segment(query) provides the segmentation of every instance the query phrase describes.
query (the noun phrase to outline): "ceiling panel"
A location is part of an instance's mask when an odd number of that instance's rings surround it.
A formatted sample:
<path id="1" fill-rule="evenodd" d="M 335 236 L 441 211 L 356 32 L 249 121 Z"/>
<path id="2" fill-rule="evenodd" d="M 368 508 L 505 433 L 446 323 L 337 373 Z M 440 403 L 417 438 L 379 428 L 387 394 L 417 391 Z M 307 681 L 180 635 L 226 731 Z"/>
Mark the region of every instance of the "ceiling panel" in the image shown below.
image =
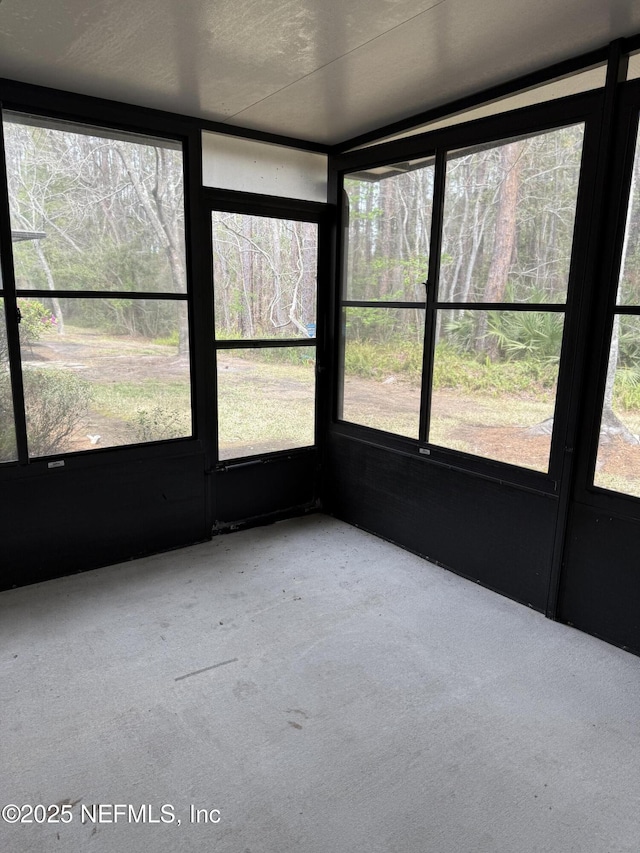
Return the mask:
<path id="1" fill-rule="evenodd" d="M 103 0 L 101 4 L 79 0 L 56 0 L 37 4 L 16 0 L 1 0 L 0 5 L 0 76 L 207 118 L 330 144 L 606 43 L 615 38 L 640 32 L 640 3 L 636 0 L 411 0 L 134 0 Z"/>
<path id="2" fill-rule="evenodd" d="M 366 45 L 235 117 L 236 122 L 248 127 L 279 127 L 279 131 L 329 142 L 353 136 L 559 61 L 602 46 L 617 36 L 640 31 L 640 4 L 610 3 L 609 7 L 629 6 L 629 15 L 615 14 L 600 0 L 539 0 L 534 5 L 527 0 L 487 0 L 473 5 L 466 0 L 449 0 Z M 314 104 L 314 111 L 304 111 L 304 104 Z"/>
<path id="3" fill-rule="evenodd" d="M 0 6 L 0 76 L 220 120 L 232 118 L 235 114 L 283 89 L 443 0 L 371 0 L 367 2 L 276 0 L 218 0 L 214 3 L 201 0 L 108 0 L 100 4 L 87 4 L 87 0 L 72 0 L 28 6 L 19 0 L 4 0 Z"/>

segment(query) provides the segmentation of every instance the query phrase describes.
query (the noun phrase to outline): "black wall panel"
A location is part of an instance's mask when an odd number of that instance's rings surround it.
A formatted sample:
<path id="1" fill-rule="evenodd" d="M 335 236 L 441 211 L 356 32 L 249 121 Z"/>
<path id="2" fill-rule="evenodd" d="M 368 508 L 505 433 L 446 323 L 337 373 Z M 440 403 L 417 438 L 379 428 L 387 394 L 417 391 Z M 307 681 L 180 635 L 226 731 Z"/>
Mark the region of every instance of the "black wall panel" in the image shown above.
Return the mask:
<path id="1" fill-rule="evenodd" d="M 639 526 L 637 520 L 616 515 L 582 504 L 574 504 L 568 538 L 560 600 L 559 620 L 640 654 L 640 587 Z"/>
<path id="2" fill-rule="evenodd" d="M 266 457 L 226 467 L 214 473 L 214 501 L 215 525 L 226 527 L 250 519 L 273 515 L 307 506 L 313 506 L 317 495 L 317 450 L 310 450 L 280 456 Z"/>
<path id="3" fill-rule="evenodd" d="M 342 436 L 333 435 L 328 447 L 324 502 L 327 510 L 341 519 L 375 533 L 516 600 L 544 612 L 547 600 L 557 502 L 554 498 L 440 466 L 425 459 L 384 449 Z"/>
<path id="4" fill-rule="evenodd" d="M 4 589 L 113 563 L 206 539 L 209 535 L 205 517 L 205 487 L 204 456 L 200 453 L 171 458 L 139 460 L 73 469 L 53 469 L 44 474 L 3 482 L 0 506 L 0 539 L 2 551 L 0 566 L 0 588 Z"/>

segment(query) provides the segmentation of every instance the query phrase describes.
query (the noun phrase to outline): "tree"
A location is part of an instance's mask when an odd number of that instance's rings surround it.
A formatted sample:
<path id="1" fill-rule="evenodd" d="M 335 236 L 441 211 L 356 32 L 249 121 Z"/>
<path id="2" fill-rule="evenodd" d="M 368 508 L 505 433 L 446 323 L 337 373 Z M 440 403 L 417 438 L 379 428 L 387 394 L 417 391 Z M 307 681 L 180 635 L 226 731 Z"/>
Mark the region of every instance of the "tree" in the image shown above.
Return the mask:
<path id="1" fill-rule="evenodd" d="M 14 252 L 18 286 L 73 290 L 113 291 L 186 293 L 182 159 L 179 151 L 163 145 L 92 135 L 63 124 L 60 128 L 42 127 L 16 121 L 6 121 L 5 133 L 12 222 L 17 227 L 42 230 L 48 238 L 40 244 L 19 244 Z M 184 354 L 187 346 L 186 303 L 157 301 L 150 311 L 150 301 L 131 299 L 127 306 L 107 299 L 65 302 L 65 319 L 72 319 L 76 324 L 100 326 L 150 337 L 166 335 L 175 323 L 175 311 L 179 310 L 179 351 Z M 62 306 L 52 293 L 53 306 L 63 332 Z M 162 313 L 164 329 L 157 327 Z"/>
<path id="2" fill-rule="evenodd" d="M 504 301 L 516 238 L 518 200 L 522 162 L 522 141 L 516 141 L 500 146 L 500 170 L 502 177 L 499 189 L 492 255 L 485 286 L 483 301 L 489 303 L 499 303 Z M 477 334 L 478 338 L 478 350 L 485 352 L 494 362 L 499 356 L 498 344 L 495 338 L 487 335 L 488 325 L 488 316 L 486 312 L 481 312 L 479 319 Z"/>
<path id="3" fill-rule="evenodd" d="M 186 293 L 186 267 L 183 218 L 184 206 L 182 174 L 177 171 L 176 158 L 171 156 L 173 152 L 161 147 L 154 147 L 155 168 L 144 168 L 140 152 L 127 143 L 114 141 L 113 145 L 121 160 L 148 222 L 166 255 L 171 273 L 174 293 Z M 188 318 L 186 302 L 179 305 L 179 355 L 185 356 L 189 353 L 188 336 Z"/>
<path id="4" fill-rule="evenodd" d="M 308 326 L 316 320 L 317 226 L 312 223 L 220 212 L 213 214 L 214 293 L 216 321 L 216 334 L 220 337 L 256 338 L 283 335 L 294 337 L 309 335 Z"/>
<path id="5" fill-rule="evenodd" d="M 614 389 L 620 352 L 620 330 L 621 318 L 620 314 L 615 314 L 613 322 L 611 342 L 610 346 L 600 431 L 600 436 L 609 436 L 618 435 L 626 442 L 632 444 L 640 443 L 639 437 L 631 432 L 618 417 L 613 410 Z M 635 178 L 631 184 L 628 205 L 628 220 L 623 243 L 617 302 L 622 298 L 622 291 L 629 248 L 631 228 L 631 218 L 634 210 L 635 188 Z"/>

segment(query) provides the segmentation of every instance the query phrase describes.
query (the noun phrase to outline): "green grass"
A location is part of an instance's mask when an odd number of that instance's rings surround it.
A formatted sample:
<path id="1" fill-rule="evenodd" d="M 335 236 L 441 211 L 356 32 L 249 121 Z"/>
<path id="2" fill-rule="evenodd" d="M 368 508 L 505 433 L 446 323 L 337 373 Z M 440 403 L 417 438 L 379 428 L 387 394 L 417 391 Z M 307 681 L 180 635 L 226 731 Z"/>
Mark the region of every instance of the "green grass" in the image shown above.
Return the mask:
<path id="1" fill-rule="evenodd" d="M 178 380 L 149 379 L 139 382 L 117 382 L 93 383 L 94 392 L 92 409 L 105 416 L 128 420 L 132 412 L 162 403 L 168 408 L 180 411 L 190 409 L 190 391 L 188 383 Z"/>
<path id="2" fill-rule="evenodd" d="M 413 384 L 419 384 L 422 370 L 422 345 L 412 342 L 378 343 L 365 340 L 348 340 L 345 349 L 345 371 L 347 375 L 353 375 L 373 379 L 383 379 L 391 375 L 399 376 Z"/>
<path id="3" fill-rule="evenodd" d="M 231 458 L 235 456 L 310 445 L 314 443 L 315 377 L 313 365 L 277 364 L 251 359 L 226 358 L 222 355 L 219 359 L 218 381 L 219 435 L 221 458 Z"/>
<path id="4" fill-rule="evenodd" d="M 312 346 L 218 352 L 219 382 L 219 431 L 222 458 L 309 445 L 314 441 L 315 350 Z M 487 427 L 528 427 L 552 416 L 558 365 L 526 357 L 494 363 L 441 342 L 436 349 L 433 378 L 433 400 L 430 441 L 465 452 L 479 452 L 478 435 Z M 188 383 L 177 377 L 100 381 L 100 357 L 109 357 L 113 377 L 113 357 L 175 356 L 176 341 L 171 337 L 152 341 L 105 335 L 101 331 L 68 327 L 61 343 L 89 345 L 88 361 L 95 373 L 89 416 L 113 422 L 114 442 L 145 441 L 184 436 L 191 433 L 190 389 Z M 349 340 L 345 352 L 346 380 L 344 419 L 412 438 L 417 438 L 423 346 L 413 341 L 376 343 L 361 340 Z M 630 371 L 618 370 L 613 407 L 632 433 L 640 433 L 640 383 Z M 640 496 L 640 477 L 611 475 L 603 472 L 597 475 L 598 485 Z M 365 385 L 358 385 L 350 398 L 349 381 L 368 380 Z M 56 340 L 57 332 L 48 330 L 42 338 Z M 101 432 L 99 423 L 86 429 Z M 508 460 L 527 465 L 525 458 Z M 74 359 L 74 350 L 70 348 L 68 358 Z M 382 384 L 392 376 L 395 382 Z"/>
<path id="5" fill-rule="evenodd" d="M 468 392 L 506 393 L 536 395 L 549 399 L 553 397 L 557 373 L 557 365 L 544 360 L 525 359 L 497 362 L 479 358 L 473 354 L 460 352 L 445 343 L 441 343 L 436 348 L 433 377 L 433 389 L 459 389 Z M 345 349 L 345 371 L 347 375 L 383 380 L 391 375 L 414 385 L 420 385 L 422 370 L 422 345 L 414 342 L 392 342 L 376 343 L 369 341 L 350 340 Z"/>
<path id="6" fill-rule="evenodd" d="M 594 480 L 594 484 L 601 488 L 607 489 L 631 496 L 640 497 L 640 476 L 614 474 L 610 474 L 603 471 L 597 471 Z"/>
<path id="7" fill-rule="evenodd" d="M 177 380 L 168 381 L 158 379 L 139 382 L 93 383 L 93 397 L 91 411 L 104 418 L 131 425 L 132 440 L 143 441 L 159 440 L 187 436 L 191 434 L 191 414 L 190 389 L 187 383 Z"/>

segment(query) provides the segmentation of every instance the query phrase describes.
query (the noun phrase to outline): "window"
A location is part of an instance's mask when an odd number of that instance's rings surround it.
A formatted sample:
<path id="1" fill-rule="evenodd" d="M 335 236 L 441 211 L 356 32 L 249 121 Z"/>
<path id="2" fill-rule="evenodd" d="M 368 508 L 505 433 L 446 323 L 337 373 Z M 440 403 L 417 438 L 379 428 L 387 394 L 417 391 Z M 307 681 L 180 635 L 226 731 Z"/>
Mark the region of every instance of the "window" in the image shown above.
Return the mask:
<path id="1" fill-rule="evenodd" d="M 184 220 L 184 188 L 181 144 L 7 112 L 3 122 L 12 233 L 29 458 L 190 436 L 192 432 Z"/>
<path id="2" fill-rule="evenodd" d="M 634 163 L 627 213 L 615 311 L 612 322 L 612 330 L 594 481 L 597 486 L 640 498 L 640 194 L 639 190 L 640 170 L 640 139 L 636 136 Z"/>
<path id="3" fill-rule="evenodd" d="M 582 152 L 583 123 L 543 133 L 439 153 L 439 160 L 413 161 L 345 175 L 344 186 L 349 201 L 344 304 L 344 388 L 341 419 L 418 440 L 437 447 L 548 473 Z M 442 210 L 439 226 L 431 234 L 432 210 Z M 423 359 L 423 335 L 428 345 Z"/>
<path id="4" fill-rule="evenodd" d="M 420 386 L 422 371 L 425 318 L 425 283 L 428 275 L 435 164 L 430 158 L 351 174 L 345 178 L 344 185 L 348 208 L 346 283 L 343 308 L 344 361 L 345 373 L 341 417 L 347 421 L 417 439 L 420 420 Z"/>
<path id="5" fill-rule="evenodd" d="M 220 461 L 314 445 L 315 441 L 315 388 L 318 227 L 316 223 L 233 212 L 213 211 L 211 216 L 213 259 L 218 408 L 218 450 Z"/>

